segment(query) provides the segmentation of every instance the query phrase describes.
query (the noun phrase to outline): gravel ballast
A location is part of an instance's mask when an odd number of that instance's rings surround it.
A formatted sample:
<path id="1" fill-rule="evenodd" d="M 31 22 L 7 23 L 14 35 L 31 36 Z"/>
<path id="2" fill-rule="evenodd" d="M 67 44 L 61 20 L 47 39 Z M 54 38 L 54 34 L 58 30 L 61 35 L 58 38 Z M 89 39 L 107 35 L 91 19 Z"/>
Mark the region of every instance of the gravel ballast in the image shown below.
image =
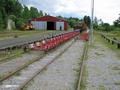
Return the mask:
<path id="1" fill-rule="evenodd" d="M 75 84 L 78 78 L 78 73 L 80 69 L 80 62 L 81 62 L 80 58 L 81 58 L 83 54 L 83 50 L 84 48 L 85 42 L 78 41 L 76 42 L 64 53 L 50 65 L 47 68 L 42 74 L 40 74 L 36 77 L 35 78 L 33 82 L 28 88 L 27 90 L 75 90 Z"/>
<path id="2" fill-rule="evenodd" d="M 34 82 L 34 84 L 33 82 L 29 88 L 28 86 L 28 90 L 54 90 L 65 89 L 74 90 L 74 84 L 76 81 L 78 77 L 79 76 L 76 76 L 80 67 L 79 62 L 80 64 L 80 58 L 83 54 L 84 44 L 86 42 L 75 42 L 75 44 L 74 44 L 63 54 L 49 66 L 39 75 L 33 80 Z M 69 42 L 68 42 L 64 45 L 63 46 L 58 48 L 55 52 L 48 53 L 48 55 L 43 58 L 43 59 L 32 64 L 25 69 L 21 71 L 19 76 L 14 76 L 7 80 L 1 83 L 3 84 L 0 87 L 4 88 L 4 90 L 8 90 L 11 89 L 15 90 L 20 85 L 30 77 L 40 68 L 41 68 L 53 58 L 54 58 L 54 55 L 58 54 L 65 49 L 65 47 L 69 46 L 72 42 L 73 44 L 73 40 Z M 5 85 L 17 85 L 14 87 L 8 87 L 10 88 L 5 87 Z M 35 82 L 39 82 L 39 86 L 38 83 Z M 47 82 L 47 87 L 46 85 Z M 42 79 L 42 83 L 41 81 Z M 56 85 L 57 83 L 57 87 Z M 35 84 L 35 88 L 34 86 Z M 43 89 L 44 88 L 46 89 Z"/>
<path id="3" fill-rule="evenodd" d="M 84 90 L 120 90 L 120 60 L 113 51 L 109 50 L 105 45 L 100 42 L 96 40 L 94 40 L 93 44 L 93 48 L 89 48 L 88 53 L 88 59 L 87 59 L 85 64 L 87 68 L 86 68 L 88 73 L 87 82 L 86 89 Z"/>
<path id="4" fill-rule="evenodd" d="M 11 74 L 9 73 L 14 71 L 20 67 L 28 62 L 32 59 L 39 57 L 39 55 L 43 53 L 44 52 L 38 51 L 30 51 L 32 52 L 23 54 L 20 56 L 16 58 L 14 58 L 14 59 L 7 62 L 1 63 L 0 66 L 0 76 L 9 74 Z"/>

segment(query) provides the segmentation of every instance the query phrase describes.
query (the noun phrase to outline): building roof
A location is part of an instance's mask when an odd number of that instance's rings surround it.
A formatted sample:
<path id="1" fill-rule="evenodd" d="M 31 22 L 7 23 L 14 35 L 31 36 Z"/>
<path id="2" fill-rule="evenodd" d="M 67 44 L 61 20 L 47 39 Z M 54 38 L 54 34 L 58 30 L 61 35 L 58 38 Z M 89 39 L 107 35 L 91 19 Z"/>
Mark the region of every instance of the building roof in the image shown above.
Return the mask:
<path id="1" fill-rule="evenodd" d="M 35 18 L 29 19 L 31 22 L 32 20 L 35 21 L 39 20 L 43 21 L 47 19 L 50 19 L 48 21 L 56 20 L 57 21 L 67 21 L 67 20 L 55 17 L 54 16 L 46 15 L 47 16 L 42 16 Z"/>

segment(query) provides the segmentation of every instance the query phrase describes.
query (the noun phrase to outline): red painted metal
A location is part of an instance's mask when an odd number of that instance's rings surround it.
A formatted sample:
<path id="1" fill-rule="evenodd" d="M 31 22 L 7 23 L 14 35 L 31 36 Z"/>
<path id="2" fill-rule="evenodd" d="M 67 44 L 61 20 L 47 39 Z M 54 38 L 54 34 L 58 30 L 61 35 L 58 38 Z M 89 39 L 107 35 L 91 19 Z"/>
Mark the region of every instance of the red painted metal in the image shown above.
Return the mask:
<path id="1" fill-rule="evenodd" d="M 31 49 L 34 50 L 41 50 L 46 51 L 51 49 L 57 46 L 66 41 L 79 34 L 79 31 L 75 32 L 73 32 L 62 35 L 54 37 L 52 37 L 48 39 L 44 39 L 42 42 L 42 44 L 38 45 L 40 46 L 34 45 L 35 46 Z"/>
<path id="2" fill-rule="evenodd" d="M 83 34 L 76 39 L 80 40 L 88 40 L 89 38 L 89 33 L 84 33 L 86 34 Z"/>

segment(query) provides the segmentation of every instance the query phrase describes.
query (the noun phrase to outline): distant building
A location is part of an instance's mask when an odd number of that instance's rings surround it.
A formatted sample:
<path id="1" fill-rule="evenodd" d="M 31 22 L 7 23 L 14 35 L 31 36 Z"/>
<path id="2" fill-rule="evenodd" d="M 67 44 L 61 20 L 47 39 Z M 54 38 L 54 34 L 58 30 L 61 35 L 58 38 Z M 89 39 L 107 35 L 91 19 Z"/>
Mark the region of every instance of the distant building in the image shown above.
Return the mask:
<path id="1" fill-rule="evenodd" d="M 48 15 L 44 16 L 36 18 L 29 19 L 29 25 L 31 23 L 35 26 L 35 30 L 67 30 L 68 28 L 68 24 L 67 20 L 62 19 Z"/>

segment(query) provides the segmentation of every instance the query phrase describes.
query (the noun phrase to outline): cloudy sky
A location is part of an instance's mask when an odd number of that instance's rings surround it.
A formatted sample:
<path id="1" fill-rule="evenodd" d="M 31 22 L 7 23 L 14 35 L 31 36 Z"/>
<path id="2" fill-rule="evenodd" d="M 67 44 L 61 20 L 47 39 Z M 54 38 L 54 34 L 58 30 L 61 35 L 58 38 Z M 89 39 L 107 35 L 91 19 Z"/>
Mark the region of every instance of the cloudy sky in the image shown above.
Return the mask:
<path id="1" fill-rule="evenodd" d="M 28 6 L 28 7 L 33 6 L 35 7 L 39 10 L 41 10 L 45 12 L 54 16 L 56 16 L 60 15 L 64 17 L 76 17 L 80 19 L 82 19 L 85 15 L 90 16 L 91 16 L 91 0 L 18 0 L 19 2 Z M 120 0 L 94 0 L 94 17 L 97 17 L 97 19 L 102 19 L 104 23 L 105 22 L 111 24 L 117 19 L 118 19 L 120 12 Z"/>

